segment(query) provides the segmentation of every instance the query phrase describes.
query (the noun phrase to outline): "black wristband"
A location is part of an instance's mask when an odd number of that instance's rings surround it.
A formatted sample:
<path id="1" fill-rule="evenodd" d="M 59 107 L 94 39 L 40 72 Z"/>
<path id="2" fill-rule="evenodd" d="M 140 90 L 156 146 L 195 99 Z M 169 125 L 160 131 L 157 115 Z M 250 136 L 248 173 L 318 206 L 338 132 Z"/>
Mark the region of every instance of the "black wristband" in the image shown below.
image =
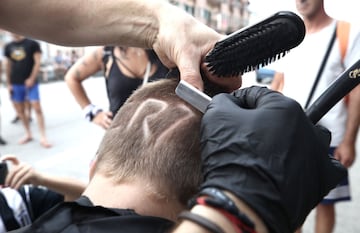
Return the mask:
<path id="1" fill-rule="evenodd" d="M 201 190 L 199 194 L 194 199 L 193 198 L 189 204 L 190 208 L 195 205 L 197 204 L 201 204 L 203 203 L 199 203 L 197 197 L 202 196 L 207 196 L 207 198 L 204 198 L 205 204 L 208 206 L 223 210 L 231 215 L 237 219 L 236 224 L 244 233 L 249 232 L 255 232 L 255 226 L 253 222 L 243 213 L 240 211 L 232 200 L 220 190 L 216 188 L 204 188 L 206 189 Z"/>
<path id="2" fill-rule="evenodd" d="M 214 223 L 202 216 L 191 212 L 189 211 L 182 211 L 178 217 L 180 219 L 185 219 L 195 223 L 205 228 L 209 231 L 213 233 L 225 233 L 218 225 Z"/>

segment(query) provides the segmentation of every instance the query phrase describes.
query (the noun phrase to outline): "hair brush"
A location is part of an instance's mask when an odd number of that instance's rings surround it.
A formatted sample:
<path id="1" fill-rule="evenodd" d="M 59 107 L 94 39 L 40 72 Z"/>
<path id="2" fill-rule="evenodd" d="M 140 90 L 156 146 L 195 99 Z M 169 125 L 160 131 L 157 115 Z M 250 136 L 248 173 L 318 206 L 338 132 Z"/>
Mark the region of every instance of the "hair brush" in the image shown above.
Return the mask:
<path id="1" fill-rule="evenodd" d="M 293 12 L 287 11 L 281 11 L 251 26 L 239 30 L 229 35 L 222 40 L 217 42 L 214 47 L 205 58 L 205 62 L 210 72 L 218 76 L 222 77 L 239 75 L 253 70 L 266 65 L 284 56 L 288 51 L 301 43 L 305 35 L 305 27 L 301 18 Z"/>

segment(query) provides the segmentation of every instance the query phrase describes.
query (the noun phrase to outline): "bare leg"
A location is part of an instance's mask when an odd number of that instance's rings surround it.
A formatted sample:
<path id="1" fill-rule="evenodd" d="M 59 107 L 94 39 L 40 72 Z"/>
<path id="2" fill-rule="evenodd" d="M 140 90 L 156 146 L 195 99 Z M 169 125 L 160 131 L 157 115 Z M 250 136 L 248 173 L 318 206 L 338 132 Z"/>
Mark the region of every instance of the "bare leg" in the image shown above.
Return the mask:
<path id="1" fill-rule="evenodd" d="M 29 121 L 31 120 L 31 104 L 27 99 L 25 102 L 25 116 L 28 117 Z"/>
<path id="2" fill-rule="evenodd" d="M 332 204 L 325 205 L 320 203 L 317 207 L 316 212 L 316 219 L 315 232 L 318 233 L 332 233 L 335 225 L 335 206 Z"/>
<path id="3" fill-rule="evenodd" d="M 2 133 L 1 126 L 1 110 L 0 113 L 0 145 L 6 145 L 6 141 L 2 138 L 1 131 Z"/>
<path id="4" fill-rule="evenodd" d="M 30 130 L 29 121 L 28 117 L 26 116 L 25 115 L 25 104 L 23 103 L 13 102 L 14 107 L 17 113 L 17 115 L 20 119 L 22 122 L 25 129 L 25 135 L 19 142 L 19 144 L 24 144 L 32 140 L 32 135 Z"/>
<path id="5" fill-rule="evenodd" d="M 41 106 L 39 101 L 33 101 L 35 102 L 31 102 L 32 109 L 35 111 L 36 116 L 39 129 L 41 137 L 40 142 L 41 145 L 46 148 L 50 148 L 52 146 L 48 141 L 46 137 L 45 128 L 45 124 L 44 117 L 42 111 Z"/>

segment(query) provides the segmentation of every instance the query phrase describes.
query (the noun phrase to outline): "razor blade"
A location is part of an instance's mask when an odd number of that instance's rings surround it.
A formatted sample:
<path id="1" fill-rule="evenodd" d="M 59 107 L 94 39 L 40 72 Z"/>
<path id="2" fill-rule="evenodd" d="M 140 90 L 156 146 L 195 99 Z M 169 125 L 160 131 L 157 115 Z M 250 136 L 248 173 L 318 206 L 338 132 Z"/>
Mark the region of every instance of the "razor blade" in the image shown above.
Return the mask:
<path id="1" fill-rule="evenodd" d="M 212 98 L 194 87 L 185 81 L 181 80 L 175 90 L 175 93 L 182 99 L 203 113 L 206 111 L 207 107 L 211 101 L 213 99 Z"/>

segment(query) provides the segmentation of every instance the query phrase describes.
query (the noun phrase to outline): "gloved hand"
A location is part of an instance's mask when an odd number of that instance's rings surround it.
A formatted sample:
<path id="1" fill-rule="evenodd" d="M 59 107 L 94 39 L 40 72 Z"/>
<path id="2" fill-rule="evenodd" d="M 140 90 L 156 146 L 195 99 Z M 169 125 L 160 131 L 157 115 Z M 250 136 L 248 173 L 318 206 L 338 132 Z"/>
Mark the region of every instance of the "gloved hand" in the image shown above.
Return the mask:
<path id="1" fill-rule="evenodd" d="M 346 169 L 337 161 L 328 157 L 328 152 L 330 140 L 330 132 L 322 127 L 314 126 L 307 117 L 299 104 L 277 92 L 272 91 L 264 87 L 252 87 L 239 90 L 231 94 L 219 94 L 214 97 L 203 117 L 201 128 L 201 140 L 204 182 L 200 188 L 215 187 L 230 191 L 253 208 L 264 221 L 271 232 L 283 233 L 292 232 L 303 223 L 308 214 L 322 199 L 347 173 Z"/>

